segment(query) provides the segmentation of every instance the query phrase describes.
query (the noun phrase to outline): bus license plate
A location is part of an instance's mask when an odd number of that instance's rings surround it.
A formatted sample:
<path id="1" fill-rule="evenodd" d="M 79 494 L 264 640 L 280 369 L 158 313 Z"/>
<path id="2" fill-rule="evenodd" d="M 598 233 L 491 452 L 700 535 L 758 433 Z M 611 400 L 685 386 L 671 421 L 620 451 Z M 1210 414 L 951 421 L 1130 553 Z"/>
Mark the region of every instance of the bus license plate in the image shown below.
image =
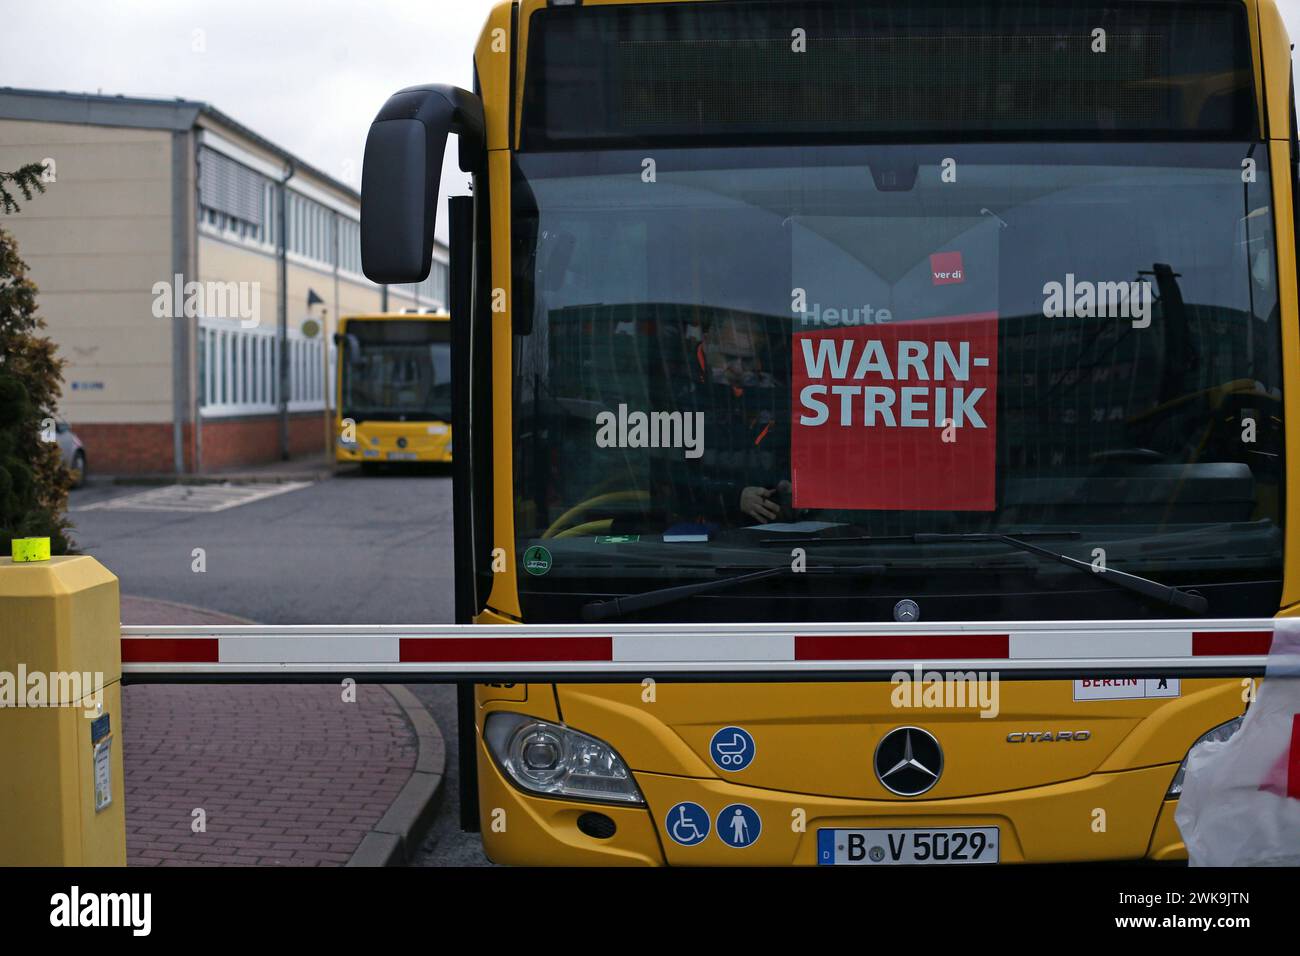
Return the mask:
<path id="1" fill-rule="evenodd" d="M 990 864 L 999 862 L 999 827 L 980 828 L 904 829 L 819 829 L 818 834 L 818 864 L 823 865 L 877 865 Z"/>
<path id="2" fill-rule="evenodd" d="M 417 454 L 409 452 L 390 452 L 388 455 L 388 459 L 392 461 L 413 461 L 417 460 Z"/>

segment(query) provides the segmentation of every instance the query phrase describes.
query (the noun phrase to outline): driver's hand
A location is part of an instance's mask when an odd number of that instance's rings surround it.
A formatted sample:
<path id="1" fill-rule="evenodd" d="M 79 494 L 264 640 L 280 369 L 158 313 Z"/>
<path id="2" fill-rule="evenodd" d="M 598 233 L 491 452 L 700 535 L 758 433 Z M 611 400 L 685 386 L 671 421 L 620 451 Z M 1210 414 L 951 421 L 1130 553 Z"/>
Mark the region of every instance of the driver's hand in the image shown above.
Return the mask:
<path id="1" fill-rule="evenodd" d="M 778 504 L 771 499 L 776 490 L 753 486 L 743 488 L 740 498 L 740 508 L 741 512 L 761 522 L 770 522 L 779 517 L 780 511 Z"/>

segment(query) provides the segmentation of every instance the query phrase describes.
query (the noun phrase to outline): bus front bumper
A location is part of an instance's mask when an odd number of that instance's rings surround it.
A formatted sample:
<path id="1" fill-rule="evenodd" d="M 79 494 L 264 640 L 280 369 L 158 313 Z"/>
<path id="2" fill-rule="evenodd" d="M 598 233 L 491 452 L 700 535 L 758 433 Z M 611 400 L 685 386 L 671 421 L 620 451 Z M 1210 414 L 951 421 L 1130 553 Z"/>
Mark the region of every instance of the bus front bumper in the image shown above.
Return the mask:
<path id="1" fill-rule="evenodd" d="M 341 438 L 335 440 L 335 460 L 340 463 L 370 463 L 451 462 L 453 442 L 450 426 L 440 423 L 386 423 L 364 422 L 357 425 L 356 441 L 344 443 Z"/>
<path id="2" fill-rule="evenodd" d="M 1184 860 L 1185 852 L 1172 816 L 1178 802 L 1164 799 L 1177 764 L 1089 775 L 1083 778 L 1019 790 L 956 799 L 880 801 L 841 799 L 740 786 L 718 779 L 681 777 L 633 771 L 646 806 L 615 805 L 528 795 L 507 781 L 479 737 L 480 820 L 485 851 L 493 862 L 516 865 L 751 865 L 755 866 L 818 865 L 818 830 L 997 828 L 999 863 L 1049 863 L 1116 860 Z M 744 849 L 731 846 L 719 835 L 719 815 L 735 805 L 747 806 L 761 822 L 757 837 Z M 700 806 L 711 822 L 706 837 L 690 846 L 679 842 L 670 833 L 670 812 L 683 803 Z M 578 823 L 584 814 L 600 814 L 614 825 L 610 836 L 608 824 L 596 829 L 603 835 L 591 835 Z"/>

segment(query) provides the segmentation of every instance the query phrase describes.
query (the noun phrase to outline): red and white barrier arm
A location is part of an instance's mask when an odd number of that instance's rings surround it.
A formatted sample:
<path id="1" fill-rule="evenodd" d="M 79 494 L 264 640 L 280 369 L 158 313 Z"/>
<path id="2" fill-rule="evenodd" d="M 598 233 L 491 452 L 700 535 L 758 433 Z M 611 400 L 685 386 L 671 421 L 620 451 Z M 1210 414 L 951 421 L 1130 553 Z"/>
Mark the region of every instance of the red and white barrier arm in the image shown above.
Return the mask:
<path id="1" fill-rule="evenodd" d="M 638 681 L 647 677 L 685 681 L 752 680 L 887 680 L 899 671 L 987 671 L 1014 680 L 1108 676 L 1219 677 L 1263 675 L 1273 632 L 1273 619 L 1216 620 L 831 624 L 466 625 L 122 627 L 123 682 L 328 681 L 350 677 L 360 681 L 426 682 L 481 681 Z"/>

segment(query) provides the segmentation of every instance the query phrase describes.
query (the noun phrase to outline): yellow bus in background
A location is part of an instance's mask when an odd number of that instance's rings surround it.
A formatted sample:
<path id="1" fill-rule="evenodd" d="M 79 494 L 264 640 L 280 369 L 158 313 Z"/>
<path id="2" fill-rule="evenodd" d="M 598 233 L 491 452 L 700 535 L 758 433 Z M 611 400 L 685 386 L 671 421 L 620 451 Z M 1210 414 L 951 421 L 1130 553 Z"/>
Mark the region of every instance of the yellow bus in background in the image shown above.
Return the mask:
<path id="1" fill-rule="evenodd" d="M 452 458 L 452 417 L 450 315 L 411 311 L 342 316 L 335 338 L 337 349 L 337 373 L 335 462 L 360 463 L 365 469 L 384 463 L 450 462 Z"/>
<path id="2" fill-rule="evenodd" d="M 675 659 L 772 661 L 768 682 L 659 671 L 646 662 L 644 683 L 528 682 L 479 685 L 461 701 L 462 812 L 494 861 L 519 864 L 724 865 L 1042 862 L 1186 858 L 1175 817 L 1189 748 L 1234 733 L 1251 693 L 1236 656 L 1267 653 L 1270 636 L 1249 623 L 1300 613 L 1300 327 L 1296 281 L 1296 134 L 1290 45 L 1275 0 L 882 0 L 515 2 L 493 8 L 474 54 L 474 91 L 427 85 L 395 93 L 372 124 L 363 168 L 362 254 L 373 282 L 417 282 L 428 272 L 444 144 L 454 132 L 473 196 L 450 198 L 451 301 L 460 450 L 455 467 L 457 621 L 498 624 L 689 623 L 700 636 Z M 884 672 L 855 679 L 780 672 L 791 652 L 830 662 L 852 653 L 797 628 L 830 621 L 850 624 L 910 681 L 913 660 L 947 662 L 955 673 L 992 671 L 997 706 L 929 704 Z M 1080 635 L 1108 650 L 1068 676 L 1015 671 L 1016 655 L 1077 661 Z M 784 625 L 795 636 L 767 642 L 740 634 L 721 657 L 710 624 Z M 1152 674 L 1141 661 L 1173 648 L 1218 666 Z"/>

